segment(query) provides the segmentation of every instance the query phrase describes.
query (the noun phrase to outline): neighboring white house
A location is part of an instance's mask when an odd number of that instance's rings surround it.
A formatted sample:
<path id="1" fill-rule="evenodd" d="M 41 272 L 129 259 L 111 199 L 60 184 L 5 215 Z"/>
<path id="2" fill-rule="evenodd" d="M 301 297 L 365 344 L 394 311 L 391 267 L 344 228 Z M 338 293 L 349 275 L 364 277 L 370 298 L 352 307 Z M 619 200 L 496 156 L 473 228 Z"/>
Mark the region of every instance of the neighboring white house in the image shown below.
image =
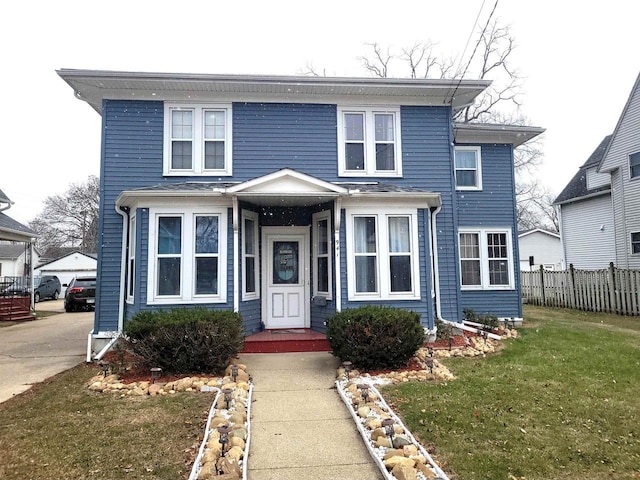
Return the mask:
<path id="1" fill-rule="evenodd" d="M 0 277 L 21 277 L 28 276 L 29 272 L 29 260 L 30 248 L 28 244 L 22 244 L 0 243 Z M 34 249 L 34 262 L 37 263 L 39 259 L 39 255 Z"/>
<path id="2" fill-rule="evenodd" d="M 560 222 L 560 232 L 565 266 L 573 265 L 577 269 L 593 270 L 607 268 L 611 262 L 615 262 L 613 211 L 611 196 L 610 175 L 598 173 L 598 167 L 613 136 L 610 135 L 604 138 L 556 199 L 554 203 L 557 209 Z"/>
<path id="3" fill-rule="evenodd" d="M 35 276 L 50 275 L 57 275 L 62 285 L 68 284 L 75 276 L 95 276 L 97 272 L 97 260 L 94 255 L 84 253 L 75 251 L 61 257 L 38 266 L 35 269 Z"/>
<path id="4" fill-rule="evenodd" d="M 563 254 L 561 240 L 559 234 L 541 229 L 534 229 L 530 230 L 519 232 L 519 247 L 520 271 L 526 271 L 539 270 L 542 265 L 547 270 L 564 270 Z"/>

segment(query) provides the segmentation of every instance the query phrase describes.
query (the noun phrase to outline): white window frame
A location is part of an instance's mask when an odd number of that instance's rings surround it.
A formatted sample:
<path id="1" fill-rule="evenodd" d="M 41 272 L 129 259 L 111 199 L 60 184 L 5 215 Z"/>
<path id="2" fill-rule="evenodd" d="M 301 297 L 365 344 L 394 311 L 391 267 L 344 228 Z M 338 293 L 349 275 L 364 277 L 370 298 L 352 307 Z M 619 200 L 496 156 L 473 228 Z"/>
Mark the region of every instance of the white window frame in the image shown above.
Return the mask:
<path id="1" fill-rule="evenodd" d="M 338 175 L 342 177 L 365 177 L 369 176 L 384 177 L 402 177 L 401 119 L 400 108 L 396 107 L 344 106 L 338 106 L 337 111 L 338 166 Z M 394 150 L 395 170 L 376 170 L 375 114 L 392 114 L 394 119 Z M 346 170 L 346 145 L 344 116 L 351 113 L 364 115 L 364 170 Z"/>
<path id="2" fill-rule="evenodd" d="M 257 212 L 246 210 L 242 210 L 242 293 L 242 301 L 258 299 L 260 298 L 260 293 L 259 274 L 260 270 L 258 250 L 259 246 L 259 227 L 258 225 L 259 217 Z M 246 219 L 254 221 L 253 254 L 248 254 L 245 249 L 245 221 Z M 246 259 L 249 257 L 254 258 L 254 278 L 255 292 L 247 292 L 246 287 Z"/>
<path id="3" fill-rule="evenodd" d="M 133 303 L 135 299 L 135 270 L 138 268 L 135 254 L 136 244 L 136 215 L 134 213 L 130 215 L 128 229 L 129 227 L 128 238 L 127 272 L 126 293 L 126 299 L 127 303 Z M 133 268 L 131 267 L 133 262 Z"/>
<path id="4" fill-rule="evenodd" d="M 227 299 L 227 207 L 193 207 L 189 208 L 171 207 L 155 207 L 149 209 L 149 236 L 147 290 L 147 304 L 152 305 L 184 304 L 225 303 Z M 157 294 L 157 283 L 156 278 L 158 254 L 157 253 L 158 244 L 157 231 L 159 217 L 182 217 L 182 223 L 181 242 L 182 240 L 180 275 L 180 294 L 167 296 Z M 197 216 L 218 216 L 218 293 L 214 295 L 206 294 L 195 295 L 195 258 L 195 232 L 196 220 Z"/>
<path id="5" fill-rule="evenodd" d="M 515 287 L 514 258 L 512 232 L 512 228 L 484 228 L 460 227 L 458 230 L 458 258 L 460 274 L 459 283 L 462 290 L 513 290 Z M 488 245 L 487 234 L 506 234 L 507 248 L 507 256 L 509 281 L 509 285 L 490 285 L 489 264 L 490 259 L 488 255 Z M 462 258 L 460 248 L 460 235 L 466 233 L 477 234 L 479 238 L 481 285 L 462 285 Z"/>
<path id="6" fill-rule="evenodd" d="M 200 104 L 174 103 L 164 103 L 164 127 L 163 176 L 229 176 L 233 175 L 232 164 L 232 105 L 224 103 Z M 172 131 L 171 124 L 172 112 L 181 110 L 193 111 L 192 154 L 192 169 L 172 169 L 171 163 L 172 157 Z M 224 145 L 225 166 L 221 169 L 205 169 L 204 115 L 205 111 L 223 111 L 225 115 L 225 132 Z"/>
<path id="7" fill-rule="evenodd" d="M 323 296 L 328 300 L 332 300 L 333 282 L 332 260 L 334 255 L 332 238 L 331 211 L 327 210 L 312 214 L 313 234 L 313 273 L 314 271 L 313 292 L 313 296 Z M 328 292 L 318 290 L 318 258 L 327 258 L 328 282 L 327 286 Z M 321 254 L 319 249 L 320 241 L 318 223 L 322 221 L 327 221 L 327 250 L 326 254 Z"/>
<path id="8" fill-rule="evenodd" d="M 418 236 L 418 209 L 393 208 L 346 208 L 347 269 L 348 301 L 383 300 L 387 301 L 404 300 L 419 300 L 421 288 L 420 283 L 419 249 Z M 377 266 L 377 292 L 356 292 L 356 275 L 354 221 L 356 217 L 376 217 Z M 411 231 L 409 236 L 410 248 L 412 283 L 412 292 L 392 292 L 390 278 L 390 258 L 392 254 L 389 247 L 389 232 L 388 217 L 408 217 Z"/>
<path id="9" fill-rule="evenodd" d="M 482 190 L 482 171 L 481 148 L 480 146 L 454 146 L 454 168 L 455 186 L 456 190 L 465 191 L 478 191 Z M 462 168 L 458 168 L 456 158 L 456 153 L 459 151 L 471 151 L 475 152 L 476 160 L 476 169 Z M 459 170 L 468 171 L 476 171 L 476 184 L 472 186 L 458 186 L 457 179 L 457 174 Z"/>
<path id="10" fill-rule="evenodd" d="M 638 175 L 633 176 L 633 174 L 631 162 L 631 157 L 632 155 L 636 155 L 640 156 L 640 150 L 638 150 L 628 155 L 629 180 L 630 179 L 631 180 L 640 179 L 640 174 Z"/>
<path id="11" fill-rule="evenodd" d="M 633 247 L 634 243 L 636 243 L 640 244 L 640 231 L 635 231 L 637 232 L 630 232 L 630 254 L 635 256 L 636 255 L 640 255 L 640 250 L 639 252 L 635 252 L 633 251 Z M 634 241 L 633 238 L 634 234 L 638 236 L 638 241 Z"/>

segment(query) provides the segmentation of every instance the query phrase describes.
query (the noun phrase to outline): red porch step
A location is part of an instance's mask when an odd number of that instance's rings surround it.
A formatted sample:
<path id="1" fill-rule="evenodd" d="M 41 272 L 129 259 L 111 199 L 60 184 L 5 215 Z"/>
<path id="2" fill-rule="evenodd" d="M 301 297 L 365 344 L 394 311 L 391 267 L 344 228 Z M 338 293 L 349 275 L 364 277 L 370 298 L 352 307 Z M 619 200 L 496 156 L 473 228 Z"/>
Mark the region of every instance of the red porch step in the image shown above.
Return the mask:
<path id="1" fill-rule="evenodd" d="M 0 297 L 0 321 L 27 321 L 35 319 L 35 315 L 30 311 L 30 297 L 14 297 L 8 296 L 6 297 Z"/>
<path id="2" fill-rule="evenodd" d="M 325 334 L 308 329 L 279 329 L 277 330 L 268 330 L 245 337 L 245 347 L 241 353 L 275 353 L 298 352 L 311 352 L 332 351 L 327 340 Z"/>

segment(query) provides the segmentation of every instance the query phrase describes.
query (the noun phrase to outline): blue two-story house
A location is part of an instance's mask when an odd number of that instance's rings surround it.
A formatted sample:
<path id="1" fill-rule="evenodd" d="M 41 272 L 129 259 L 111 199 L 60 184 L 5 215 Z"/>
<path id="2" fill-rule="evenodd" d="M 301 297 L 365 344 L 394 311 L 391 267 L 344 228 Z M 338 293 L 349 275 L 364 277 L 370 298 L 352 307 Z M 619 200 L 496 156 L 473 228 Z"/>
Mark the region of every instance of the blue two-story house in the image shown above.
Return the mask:
<path id="1" fill-rule="evenodd" d="M 513 149 L 543 131 L 532 127 L 454 123 L 454 112 L 470 103 L 490 84 L 486 81 L 383 79 L 111 72 L 62 69 L 57 73 L 72 87 L 77 98 L 89 103 L 102 117 L 100 240 L 98 250 L 98 289 L 92 347 L 95 352 L 116 335 L 131 316 L 143 310 L 195 306 L 235 310 L 243 316 L 247 336 L 265 329 L 304 328 L 324 332 L 326 319 L 337 311 L 367 304 L 393 305 L 418 312 L 425 329 L 433 329 L 437 318 L 459 322 L 464 308 L 505 317 L 521 317 L 513 159 Z"/>

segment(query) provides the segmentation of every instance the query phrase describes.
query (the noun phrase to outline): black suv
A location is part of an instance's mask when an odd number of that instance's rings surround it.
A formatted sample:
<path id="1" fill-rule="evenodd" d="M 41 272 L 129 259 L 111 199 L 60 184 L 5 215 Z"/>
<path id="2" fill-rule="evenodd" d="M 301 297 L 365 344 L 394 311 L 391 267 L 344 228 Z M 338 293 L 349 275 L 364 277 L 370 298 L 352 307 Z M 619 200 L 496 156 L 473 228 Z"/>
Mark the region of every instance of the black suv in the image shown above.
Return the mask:
<path id="1" fill-rule="evenodd" d="M 76 277 L 68 285 L 65 295 L 64 307 L 66 312 L 77 311 L 75 310 L 84 309 L 93 310 L 95 306 L 96 277 Z"/>

